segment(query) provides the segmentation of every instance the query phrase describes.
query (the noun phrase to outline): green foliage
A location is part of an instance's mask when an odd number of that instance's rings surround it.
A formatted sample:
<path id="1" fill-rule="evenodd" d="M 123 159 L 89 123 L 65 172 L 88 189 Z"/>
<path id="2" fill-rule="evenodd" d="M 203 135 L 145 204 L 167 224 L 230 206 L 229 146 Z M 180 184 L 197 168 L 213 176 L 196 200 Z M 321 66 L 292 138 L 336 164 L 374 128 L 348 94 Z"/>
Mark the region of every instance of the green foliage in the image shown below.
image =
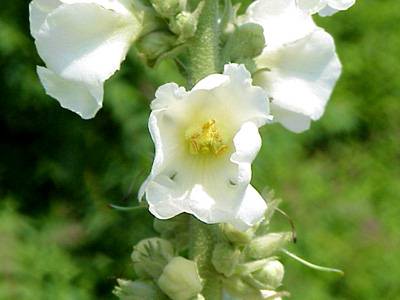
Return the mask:
<path id="1" fill-rule="evenodd" d="M 0 6 L 0 74 L 1 85 L 0 118 L 0 202 L 14 203 L 16 209 L 0 204 L 0 299 L 110 299 L 116 277 L 131 278 L 133 270 L 129 261 L 133 245 L 142 239 L 156 234 L 152 229 L 153 219 L 146 210 L 119 212 L 106 207 L 108 203 L 130 206 L 137 205 L 136 196 L 139 187 L 150 168 L 153 156 L 153 148 L 147 129 L 149 103 L 157 86 L 168 81 L 184 83 L 175 68 L 166 61 L 152 71 L 140 63 L 135 53 L 130 53 L 120 72 L 106 84 L 105 106 L 93 121 L 84 121 L 74 114 L 59 107 L 56 101 L 46 96 L 35 74 L 35 64 L 41 64 L 29 32 L 27 0 L 3 0 Z M 295 222 L 299 241 L 290 250 L 316 263 L 345 270 L 345 277 L 311 271 L 290 259 L 285 259 L 286 275 L 283 289 L 291 291 L 292 299 L 349 300 L 399 299 L 400 261 L 397 256 L 400 246 L 400 207 L 398 199 L 400 192 L 400 101 L 400 36 L 398 32 L 400 13 L 398 0 L 360 0 L 353 8 L 329 18 L 318 18 L 318 22 L 334 35 L 345 70 L 323 119 L 302 135 L 293 134 L 276 125 L 263 127 L 263 148 L 254 165 L 254 183 L 260 191 L 268 185 L 283 201 L 282 206 Z M 289 228 L 285 219 L 275 216 L 273 226 L 285 231 Z"/>
<path id="2" fill-rule="evenodd" d="M 83 300 L 90 299 L 90 293 L 93 288 L 93 283 L 82 277 L 82 273 L 77 262 L 67 253 L 57 246 L 66 236 L 57 235 L 54 228 L 49 228 L 44 222 L 42 230 L 37 230 L 29 219 L 20 215 L 10 206 L 10 201 L 1 204 L 0 221 L 0 256 L 2 262 L 0 268 L 0 299 L 18 299 L 22 300 L 35 299 L 76 299 Z M 65 234 L 70 234 L 70 238 L 74 238 L 80 232 L 72 226 L 61 232 Z"/>

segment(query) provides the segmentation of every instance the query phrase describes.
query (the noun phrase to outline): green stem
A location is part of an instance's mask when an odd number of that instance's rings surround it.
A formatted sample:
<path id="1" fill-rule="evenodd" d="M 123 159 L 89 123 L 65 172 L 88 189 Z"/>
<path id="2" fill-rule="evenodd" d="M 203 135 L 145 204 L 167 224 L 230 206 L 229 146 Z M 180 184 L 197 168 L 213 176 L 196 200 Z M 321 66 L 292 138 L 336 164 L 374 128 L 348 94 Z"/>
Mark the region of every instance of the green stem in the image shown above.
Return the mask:
<path id="1" fill-rule="evenodd" d="M 218 0 L 204 0 L 204 4 L 198 23 L 198 27 L 189 49 L 189 86 L 191 87 L 208 75 L 219 72 L 219 50 L 219 41 L 220 35 L 218 23 Z"/>
<path id="2" fill-rule="evenodd" d="M 200 275 L 204 281 L 203 284 L 204 287 L 202 293 L 206 300 L 218 300 L 222 299 L 222 289 L 220 277 L 214 268 L 211 262 L 213 249 L 216 241 L 216 237 L 217 225 L 210 225 L 203 223 L 192 216 L 191 219 L 190 229 L 191 239 L 190 252 L 189 254 L 190 258 L 196 262 L 199 270 Z"/>

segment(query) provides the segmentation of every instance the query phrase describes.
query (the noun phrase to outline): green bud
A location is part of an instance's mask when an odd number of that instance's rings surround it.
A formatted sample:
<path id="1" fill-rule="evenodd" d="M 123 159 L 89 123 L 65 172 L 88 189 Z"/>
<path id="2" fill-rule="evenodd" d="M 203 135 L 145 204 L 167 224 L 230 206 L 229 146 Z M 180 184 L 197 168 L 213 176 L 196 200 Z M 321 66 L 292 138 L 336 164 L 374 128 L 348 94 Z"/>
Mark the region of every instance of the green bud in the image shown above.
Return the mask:
<path id="1" fill-rule="evenodd" d="M 191 12 L 184 11 L 180 13 L 174 18 L 172 18 L 169 25 L 172 32 L 173 32 L 179 36 L 179 41 L 184 41 L 194 36 L 196 32 L 197 28 L 198 22 L 199 17 L 204 6 L 204 2 L 200 2 L 195 11 Z"/>
<path id="2" fill-rule="evenodd" d="M 163 273 L 158 280 L 158 285 L 164 293 L 168 295 L 171 299 L 178 300 L 187 300 L 191 299 L 195 297 L 201 292 L 202 288 L 202 284 L 201 280 L 196 263 L 194 261 L 188 260 L 182 257 L 174 257 L 168 264 L 164 269 Z"/>
<path id="3" fill-rule="evenodd" d="M 262 284 L 263 288 L 266 289 L 274 289 L 278 288 L 281 284 L 284 276 L 284 266 L 277 260 L 271 260 L 266 263 L 263 268 L 256 272 L 252 274 L 252 277 L 257 281 Z"/>
<path id="4" fill-rule="evenodd" d="M 114 288 L 113 292 L 119 299 L 124 300 L 141 300 L 145 299 L 150 300 L 162 300 L 167 298 L 157 286 L 151 281 L 144 281 L 140 280 L 134 281 L 119 279 L 117 279 L 118 285 Z"/>
<path id="5" fill-rule="evenodd" d="M 253 58 L 261 54 L 265 46 L 265 40 L 264 36 L 263 29 L 260 25 L 253 23 L 247 23 L 237 27 L 229 37 L 227 42 L 223 50 L 223 56 L 225 60 L 233 62 L 242 59 L 249 58 Z"/>
<path id="6" fill-rule="evenodd" d="M 197 29 L 197 27 L 198 19 L 194 17 L 192 13 L 188 12 L 180 12 L 175 18 L 171 20 L 170 24 L 170 28 L 172 32 L 173 32 L 179 36 L 180 40 L 185 40 L 194 36 Z"/>
<path id="7" fill-rule="evenodd" d="M 245 252 L 248 257 L 255 259 L 260 259 L 265 258 L 271 256 L 275 252 L 281 249 L 285 244 L 291 240 L 292 233 L 288 232 L 281 233 L 271 233 L 257 238 L 252 240 L 250 244 L 246 247 Z"/>
<path id="8" fill-rule="evenodd" d="M 212 258 L 212 262 L 216 270 L 221 273 L 228 277 L 232 276 L 238 264 L 240 259 L 241 253 L 239 249 L 227 243 L 222 242 L 217 244 L 214 248 Z"/>
<path id="9" fill-rule="evenodd" d="M 238 230 L 233 226 L 231 224 L 225 223 L 224 224 L 220 224 L 220 229 L 228 241 L 232 242 L 232 243 L 240 245 L 244 245 L 249 243 L 253 237 L 253 232 L 250 228 L 248 231 L 244 232 Z"/>
<path id="10" fill-rule="evenodd" d="M 223 283 L 224 287 L 233 298 L 257 300 L 261 300 L 263 299 L 259 290 L 255 288 L 246 282 L 239 276 L 233 276 L 229 278 L 224 280 Z"/>
<path id="11" fill-rule="evenodd" d="M 143 37 L 138 41 L 137 46 L 138 50 L 144 55 L 146 59 L 151 61 L 156 60 L 160 56 L 165 53 L 169 51 L 173 48 L 176 41 L 176 37 L 168 32 L 161 31 L 157 31 L 149 34 Z"/>
<path id="12" fill-rule="evenodd" d="M 131 256 L 134 265 L 134 269 L 137 275 L 141 278 L 152 278 L 157 280 L 162 273 L 165 267 L 168 263 L 174 256 L 174 250 L 172 245 L 169 241 L 159 238 L 150 238 L 141 241 L 135 246 Z"/>
<path id="13" fill-rule="evenodd" d="M 150 0 L 151 3 L 154 8 L 159 15 L 165 18 L 169 18 L 173 17 L 178 14 L 181 10 L 181 5 L 183 6 L 185 5 L 184 1 L 180 0 Z"/>

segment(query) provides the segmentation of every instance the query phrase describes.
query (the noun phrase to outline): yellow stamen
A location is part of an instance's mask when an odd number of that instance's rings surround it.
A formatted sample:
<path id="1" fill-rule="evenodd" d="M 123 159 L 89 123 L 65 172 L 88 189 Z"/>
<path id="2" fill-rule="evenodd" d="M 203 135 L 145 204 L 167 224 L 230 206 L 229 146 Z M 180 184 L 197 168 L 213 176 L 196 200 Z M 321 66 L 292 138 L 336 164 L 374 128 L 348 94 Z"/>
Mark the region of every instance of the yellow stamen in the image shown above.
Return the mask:
<path id="1" fill-rule="evenodd" d="M 225 152 L 229 148 L 224 142 L 215 124 L 215 120 L 211 119 L 205 123 L 199 129 L 190 132 L 186 139 L 189 145 L 189 152 L 194 155 L 203 154 L 210 154 L 219 155 Z"/>

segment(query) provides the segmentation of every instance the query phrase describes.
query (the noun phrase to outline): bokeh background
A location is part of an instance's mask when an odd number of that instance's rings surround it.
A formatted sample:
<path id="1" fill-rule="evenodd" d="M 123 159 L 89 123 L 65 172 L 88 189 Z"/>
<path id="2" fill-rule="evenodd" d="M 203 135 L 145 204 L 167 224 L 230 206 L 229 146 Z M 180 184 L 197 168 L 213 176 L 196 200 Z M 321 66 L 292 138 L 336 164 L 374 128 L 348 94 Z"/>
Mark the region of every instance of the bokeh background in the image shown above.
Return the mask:
<path id="1" fill-rule="evenodd" d="M 135 205 L 137 189 L 151 167 L 153 148 L 147 129 L 149 103 L 158 85 L 169 81 L 184 82 L 173 66 L 167 62 L 154 71 L 141 64 L 134 52 L 130 53 L 120 72 L 106 83 L 105 105 L 94 120 L 82 121 L 77 115 L 60 108 L 56 101 L 46 96 L 35 73 L 35 66 L 42 64 L 29 33 L 28 0 L 1 0 L 0 9 L 0 299 L 113 299 L 111 291 L 117 277 L 129 277 L 132 273 L 129 257 L 132 246 L 141 238 L 153 235 L 152 218 L 146 211 L 122 212 L 110 209 L 108 203 L 127 206 Z M 264 144 L 254 166 L 254 184 L 258 189 L 273 188 L 278 197 L 284 199 L 283 208 L 295 222 L 299 241 L 289 249 L 312 262 L 344 269 L 345 277 L 310 270 L 288 258 L 283 258 L 287 271 L 284 288 L 290 291 L 294 300 L 352 299 L 357 300 L 400 299 L 400 4 L 399 0 L 360 0 L 352 9 L 329 18 L 317 18 L 317 22 L 335 36 L 339 55 L 344 65 L 344 71 L 322 120 L 314 124 L 308 132 L 299 135 L 288 132 L 278 125 L 268 126 L 262 129 Z M 275 226 L 281 229 L 288 229 L 286 221 L 277 214 Z"/>

